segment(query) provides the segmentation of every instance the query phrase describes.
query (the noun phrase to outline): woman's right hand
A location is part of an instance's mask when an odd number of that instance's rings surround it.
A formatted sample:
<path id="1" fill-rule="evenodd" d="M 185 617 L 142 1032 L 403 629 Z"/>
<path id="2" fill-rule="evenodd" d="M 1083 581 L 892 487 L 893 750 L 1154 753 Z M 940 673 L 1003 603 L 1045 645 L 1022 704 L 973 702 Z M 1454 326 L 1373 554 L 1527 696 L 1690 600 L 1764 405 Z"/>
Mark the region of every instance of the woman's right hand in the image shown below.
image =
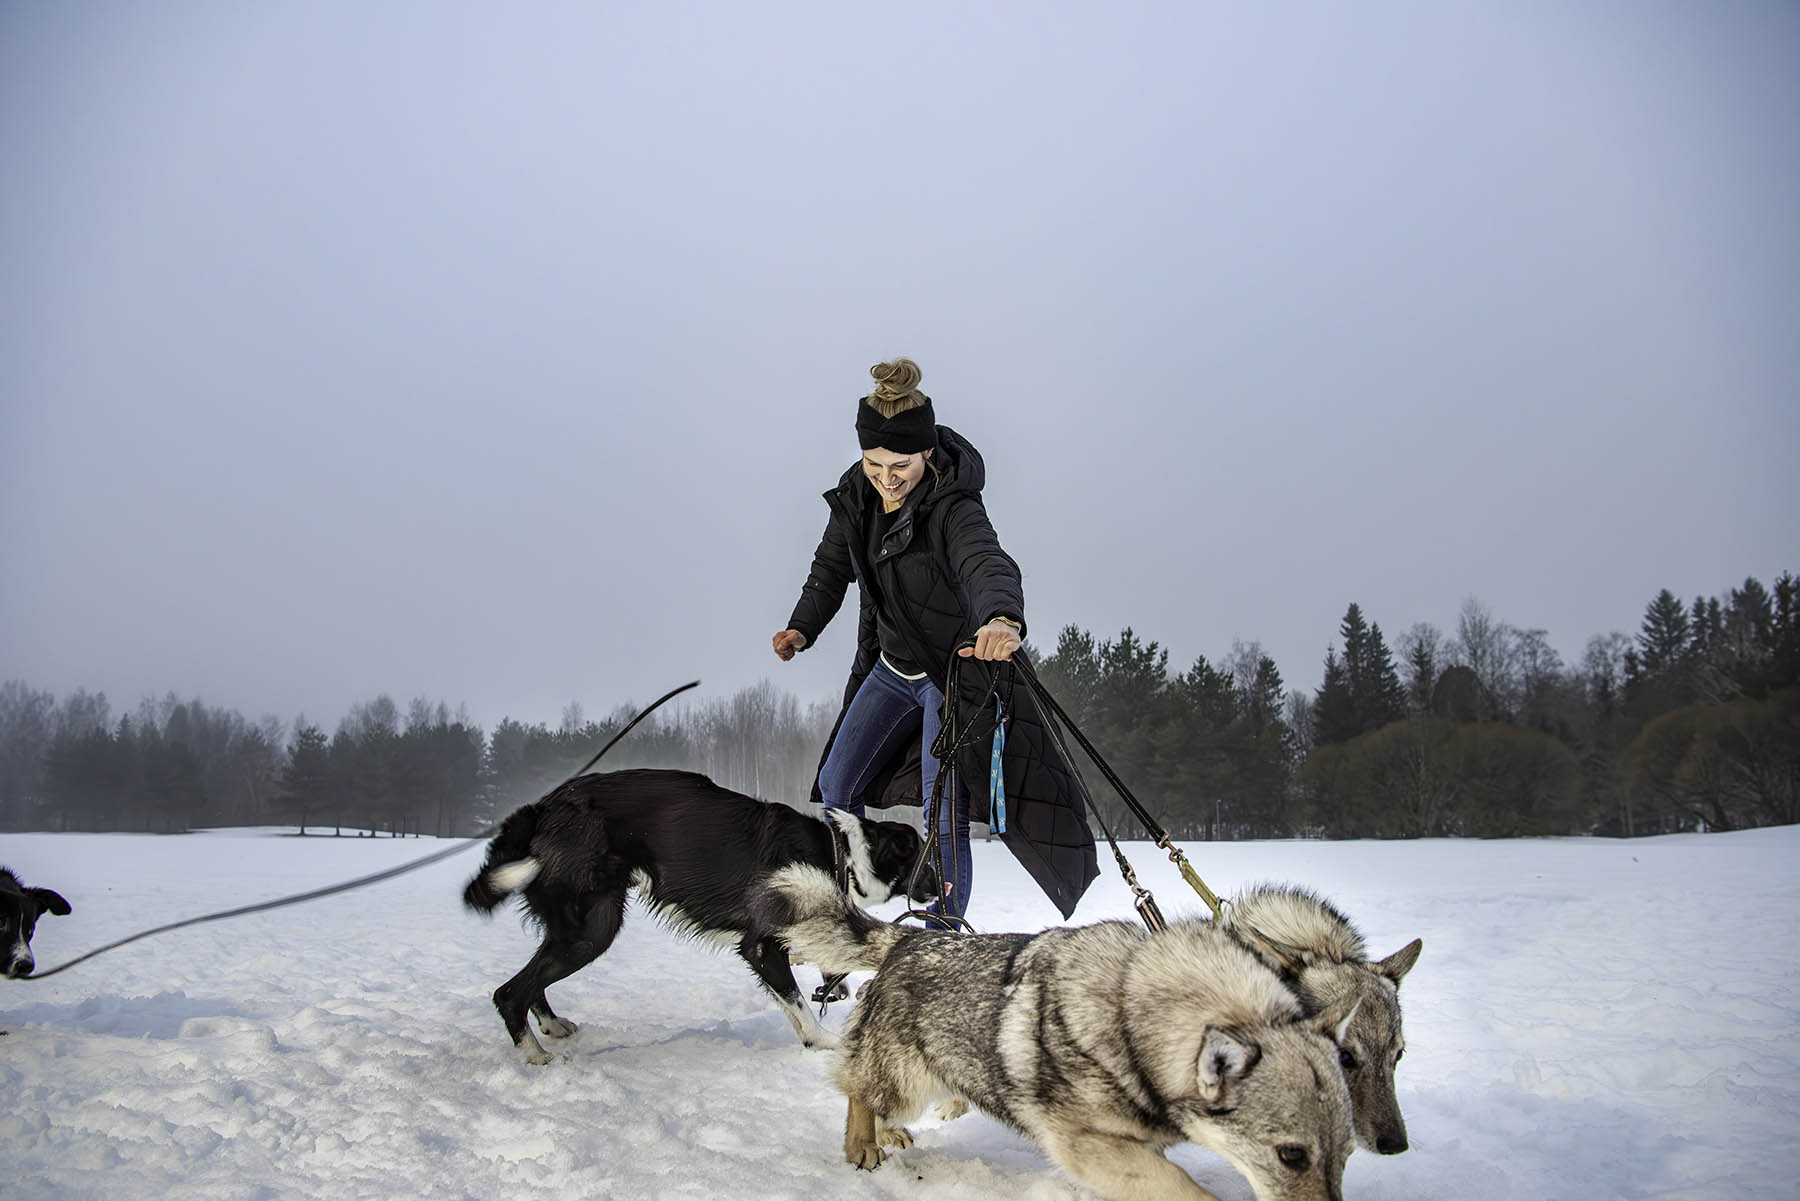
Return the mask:
<path id="1" fill-rule="evenodd" d="M 783 661 L 788 661 L 807 644 L 806 636 L 793 629 L 786 629 L 773 636 L 772 643 L 775 655 Z"/>

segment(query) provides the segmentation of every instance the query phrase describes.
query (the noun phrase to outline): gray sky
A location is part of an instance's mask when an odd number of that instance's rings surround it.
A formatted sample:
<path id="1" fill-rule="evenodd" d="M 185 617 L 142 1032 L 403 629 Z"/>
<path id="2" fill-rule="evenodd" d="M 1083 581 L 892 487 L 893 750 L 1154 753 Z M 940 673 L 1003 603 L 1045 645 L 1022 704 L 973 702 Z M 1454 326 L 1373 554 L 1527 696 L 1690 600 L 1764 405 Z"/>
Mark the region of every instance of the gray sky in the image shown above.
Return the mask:
<path id="1" fill-rule="evenodd" d="M 911 354 L 939 411 L 987 457 L 989 514 L 1024 573 L 1029 620 L 1046 646 L 1064 623 L 1160 639 L 1178 666 L 1260 639 L 1292 685 L 1311 689 L 1350 600 L 1395 637 L 1416 620 L 1451 628 L 1465 596 L 1577 658 L 1588 635 L 1635 626 L 1657 588 L 1704 594 L 1800 566 L 1800 154 L 1800 6 L 1639 4 L 1069 5 L 178 3 L 0 6 L 0 678 L 106 691 L 119 709 L 167 689 L 244 711 L 335 720 L 381 690 L 554 724 L 571 698 L 595 714 L 698 676 L 715 696 L 767 677 L 808 700 L 836 696 L 849 664 L 855 623 L 841 616 L 815 649 L 782 666 L 767 646 L 790 612 L 827 513 L 819 495 L 856 456 L 852 407 L 877 359 Z"/>

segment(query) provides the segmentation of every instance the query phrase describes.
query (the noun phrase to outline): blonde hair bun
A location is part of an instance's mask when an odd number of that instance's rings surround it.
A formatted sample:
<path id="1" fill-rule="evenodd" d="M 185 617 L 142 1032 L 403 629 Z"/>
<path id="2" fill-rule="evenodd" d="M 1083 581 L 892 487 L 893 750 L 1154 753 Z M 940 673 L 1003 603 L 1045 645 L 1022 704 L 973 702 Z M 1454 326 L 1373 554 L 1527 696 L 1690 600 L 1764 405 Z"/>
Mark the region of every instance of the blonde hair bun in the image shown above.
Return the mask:
<path id="1" fill-rule="evenodd" d="M 916 390 L 923 377 L 920 367 L 910 358 L 903 357 L 875 364 L 868 371 L 877 384 L 868 398 L 871 405 L 886 418 L 927 403 L 929 398 Z"/>

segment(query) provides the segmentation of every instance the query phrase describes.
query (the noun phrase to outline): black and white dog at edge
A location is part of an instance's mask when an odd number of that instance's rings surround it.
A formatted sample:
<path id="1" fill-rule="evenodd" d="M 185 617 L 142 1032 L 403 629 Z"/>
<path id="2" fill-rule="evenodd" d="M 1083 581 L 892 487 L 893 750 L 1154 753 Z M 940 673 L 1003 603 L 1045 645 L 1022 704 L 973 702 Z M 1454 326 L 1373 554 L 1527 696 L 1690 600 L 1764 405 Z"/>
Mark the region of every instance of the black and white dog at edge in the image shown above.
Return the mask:
<path id="1" fill-rule="evenodd" d="M 39 917 L 46 913 L 59 916 L 71 914 L 71 906 L 60 894 L 47 888 L 26 886 L 10 869 L 0 867 L 0 975 L 10 979 L 24 979 L 35 971 L 35 959 L 30 944 Z"/>

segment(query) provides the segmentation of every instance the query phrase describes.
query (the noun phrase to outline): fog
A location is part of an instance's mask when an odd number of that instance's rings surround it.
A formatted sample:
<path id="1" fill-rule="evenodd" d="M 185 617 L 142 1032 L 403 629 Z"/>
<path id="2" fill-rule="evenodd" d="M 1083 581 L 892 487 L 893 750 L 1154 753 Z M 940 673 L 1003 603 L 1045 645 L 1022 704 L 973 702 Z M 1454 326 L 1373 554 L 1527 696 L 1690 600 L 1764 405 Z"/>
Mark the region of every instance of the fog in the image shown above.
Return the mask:
<path id="1" fill-rule="evenodd" d="M 853 651 L 850 619 L 789 665 L 772 657 L 826 518 L 820 495 L 855 458 L 854 405 L 876 360 L 910 354 L 938 412 L 986 456 L 992 522 L 1024 572 L 1028 622 L 1039 645 L 1070 622 L 1108 637 L 1128 625 L 1169 648 L 1175 668 L 1254 639 L 1307 691 L 1351 600 L 1393 636 L 1419 620 L 1450 628 L 1468 596 L 1576 658 L 1589 635 L 1633 628 L 1658 588 L 1689 598 L 1797 566 L 1800 315 L 1800 11 L 1788 4 L 1383 5 L 1270 12 L 1217 5 L 742 5 L 7 5 L 0 18 L 0 678 L 106 691 L 121 708 L 167 689 L 245 711 L 330 722 L 379 691 L 467 704 L 476 720 L 554 721 L 572 699 L 598 713 L 699 676 L 715 696 L 766 678 L 810 701 L 838 694 Z"/>

